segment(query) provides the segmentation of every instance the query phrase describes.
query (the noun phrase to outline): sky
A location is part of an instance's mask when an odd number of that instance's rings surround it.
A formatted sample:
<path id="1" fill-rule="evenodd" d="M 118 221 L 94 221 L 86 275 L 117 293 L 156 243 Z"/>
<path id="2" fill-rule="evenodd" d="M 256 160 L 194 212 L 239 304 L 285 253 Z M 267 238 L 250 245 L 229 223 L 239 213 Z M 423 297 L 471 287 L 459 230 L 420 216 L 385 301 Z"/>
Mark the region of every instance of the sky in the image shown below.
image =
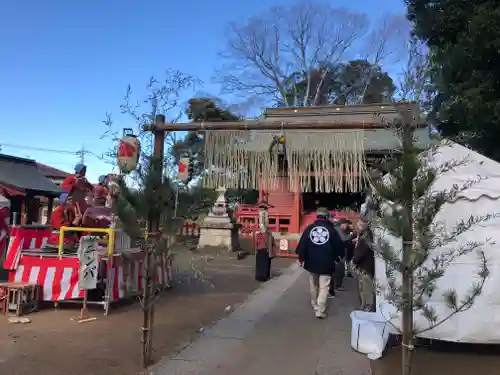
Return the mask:
<path id="1" fill-rule="evenodd" d="M 242 22 L 274 5 L 294 4 L 294 0 L 186 1 L 148 0 L 45 0 L 4 0 L 1 7 L 0 22 L 0 153 L 35 159 L 40 162 L 70 172 L 79 159 L 75 153 L 84 147 L 90 182 L 96 182 L 98 176 L 112 171 L 113 166 L 104 162 L 100 156 L 112 146 L 112 140 L 102 137 L 106 129 L 103 123 L 108 112 L 112 115 L 114 130 L 135 126 L 131 118 L 120 115 L 120 107 L 129 83 L 137 99 L 144 95 L 149 77 L 153 75 L 160 77 L 168 69 L 176 69 L 195 76 L 205 83 L 200 90 L 218 96 L 221 89 L 210 81 L 218 62 L 217 52 L 224 44 L 224 33 L 229 22 Z M 389 13 L 404 13 L 403 0 L 374 1 L 370 0 L 329 0 L 333 5 L 367 13 L 374 18 Z M 196 92 L 186 92 L 186 99 Z"/>

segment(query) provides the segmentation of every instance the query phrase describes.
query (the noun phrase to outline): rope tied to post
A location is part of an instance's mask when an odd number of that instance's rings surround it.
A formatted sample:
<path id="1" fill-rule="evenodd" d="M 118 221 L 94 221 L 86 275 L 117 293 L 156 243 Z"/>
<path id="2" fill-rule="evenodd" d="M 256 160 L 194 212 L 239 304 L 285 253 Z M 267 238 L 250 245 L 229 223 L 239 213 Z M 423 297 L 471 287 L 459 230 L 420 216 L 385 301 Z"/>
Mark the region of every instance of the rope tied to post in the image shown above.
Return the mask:
<path id="1" fill-rule="evenodd" d="M 414 345 L 410 344 L 411 345 L 407 345 L 403 343 L 401 343 L 401 345 L 411 351 L 414 350 L 415 346 L 414 348 Z"/>

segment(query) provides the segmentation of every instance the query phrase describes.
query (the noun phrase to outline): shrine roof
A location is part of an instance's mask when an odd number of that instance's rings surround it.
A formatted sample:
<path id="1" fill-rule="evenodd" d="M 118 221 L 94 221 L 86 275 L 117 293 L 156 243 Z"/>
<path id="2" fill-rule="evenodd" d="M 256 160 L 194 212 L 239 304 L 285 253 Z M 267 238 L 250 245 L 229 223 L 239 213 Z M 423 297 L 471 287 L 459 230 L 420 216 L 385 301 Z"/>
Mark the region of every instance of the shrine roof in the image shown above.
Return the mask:
<path id="1" fill-rule="evenodd" d="M 365 153 L 390 152 L 388 151 L 400 150 L 402 147 L 401 141 L 397 136 L 392 129 L 364 129 L 364 149 Z M 437 143 L 437 141 L 431 138 L 427 127 L 423 128 L 415 129 L 414 135 L 416 143 L 416 147 L 423 150 Z"/>
<path id="2" fill-rule="evenodd" d="M 285 135 L 287 149 L 295 151 L 326 151 L 330 149 L 338 151 L 348 151 L 354 148 L 361 149 L 365 152 L 387 152 L 401 149 L 401 143 L 390 124 L 395 122 L 407 113 L 402 111 L 403 108 L 391 103 L 385 104 L 351 105 L 345 106 L 337 105 L 297 108 L 267 108 L 260 123 L 281 121 L 285 123 L 302 122 L 332 121 L 339 124 L 340 128 L 329 130 L 285 130 L 281 132 Z M 279 131 L 252 130 L 242 135 L 237 147 L 252 152 L 263 152 L 267 150 L 274 136 L 280 133 Z M 426 148 L 435 142 L 430 137 L 423 119 L 415 133 L 418 148 Z M 410 113 L 417 113 L 418 107 L 417 103 L 407 103 L 404 109 Z M 342 123 L 348 124 L 357 123 L 365 125 L 358 128 L 348 126 L 341 128 Z"/>
<path id="3" fill-rule="evenodd" d="M 44 176 L 37 166 L 36 162 L 33 160 L 16 157 L 8 155 L 0 154 L 0 184 L 2 184 L 31 193 L 38 195 L 55 196 L 61 195 L 61 191 L 57 186 Z"/>
<path id="4" fill-rule="evenodd" d="M 269 108 L 264 111 L 264 119 L 275 121 L 280 120 L 287 122 L 300 121 L 305 121 L 309 120 L 314 121 L 320 120 L 325 121 L 331 120 L 339 123 L 346 122 L 365 122 L 367 127 L 375 127 L 379 124 L 391 122 L 401 117 L 397 108 L 393 103 L 380 104 L 342 105 L 329 105 L 312 107 L 292 108 Z M 415 103 L 407 105 L 411 110 L 416 111 L 419 106 Z"/>
<path id="5" fill-rule="evenodd" d="M 362 147 L 361 149 L 366 153 L 376 153 L 396 151 L 402 148 L 401 141 L 395 133 L 393 129 L 388 128 L 360 129 L 361 130 L 354 129 L 316 130 L 312 131 L 302 130 L 289 130 L 283 132 L 286 140 L 287 149 L 296 151 L 305 150 L 314 151 L 312 150 L 325 151 L 329 149 L 334 149 L 338 151 L 348 151 L 352 148 Z M 254 152 L 264 152 L 269 150 L 269 146 L 277 132 L 269 131 L 252 131 L 239 142 L 238 147 L 247 151 Z M 436 142 L 431 138 L 427 127 L 416 129 L 415 134 L 417 148 L 425 149 Z"/>

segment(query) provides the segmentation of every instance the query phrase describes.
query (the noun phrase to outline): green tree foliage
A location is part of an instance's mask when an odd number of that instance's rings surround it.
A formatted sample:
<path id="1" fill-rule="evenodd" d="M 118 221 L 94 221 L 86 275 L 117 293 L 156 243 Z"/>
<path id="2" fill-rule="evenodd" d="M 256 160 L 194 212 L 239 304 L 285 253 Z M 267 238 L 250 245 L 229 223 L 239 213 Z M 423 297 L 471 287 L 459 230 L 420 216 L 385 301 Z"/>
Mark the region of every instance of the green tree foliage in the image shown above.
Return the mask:
<path id="1" fill-rule="evenodd" d="M 461 219 L 451 228 L 435 218 L 446 203 L 453 201 L 463 192 L 481 180 L 481 176 L 462 185 L 453 185 L 442 191 L 434 191 L 432 187 L 439 176 L 450 172 L 466 163 L 468 160 L 454 160 L 438 165 L 432 162 L 437 149 L 432 148 L 421 154 L 414 136 L 414 120 L 403 122 L 397 131 L 403 144 L 401 157 L 392 171 L 390 176 L 373 182 L 376 204 L 372 207 L 377 214 L 371 224 L 378 233 L 375 243 L 374 249 L 384 261 L 387 280 L 387 285 L 380 288 L 385 300 L 394 305 L 402 317 L 401 327 L 396 327 L 403 336 L 403 361 L 402 375 L 410 375 L 411 369 L 412 350 L 415 344 L 415 338 L 448 320 L 452 316 L 470 309 L 473 305 L 475 298 L 481 294 L 484 283 L 489 274 L 485 256 L 481 249 L 490 240 L 462 242 L 457 238 L 475 225 L 491 218 L 491 215 Z M 432 297 L 437 291 L 437 283 L 455 259 L 475 251 L 479 258 L 481 266 L 477 271 L 477 277 L 472 281 L 469 292 L 459 297 L 454 289 L 443 293 L 449 311 L 440 315 L 429 302 Z M 428 325 L 419 327 L 414 324 L 414 315 L 421 315 L 428 321 Z M 401 247 L 393 247 L 387 237 L 388 234 L 401 240 Z M 407 110 L 402 107 L 403 116 L 410 117 Z"/>
<path id="2" fill-rule="evenodd" d="M 128 186 L 122 176 L 118 180 L 119 193 L 114 196 L 114 209 L 120 220 L 120 224 L 125 232 L 134 239 L 141 238 L 141 246 L 145 253 L 144 264 L 144 286 L 141 298 L 141 304 L 143 311 L 142 338 L 142 364 L 144 368 L 151 364 L 152 356 L 152 335 L 154 316 L 154 306 L 159 289 L 156 283 L 158 263 L 162 256 L 168 256 L 170 250 L 166 236 L 157 237 L 155 231 L 164 229 L 165 225 L 171 224 L 171 211 L 174 206 L 174 198 L 171 181 L 167 178 L 162 176 L 162 159 L 149 156 L 144 156 L 144 163 L 139 166 L 136 172 L 137 177 L 136 182 L 138 186 L 134 188 Z M 147 244 L 143 237 L 145 226 L 149 233 Z M 162 218 L 166 219 L 164 224 L 157 228 L 154 222 L 158 223 Z"/>
<path id="3" fill-rule="evenodd" d="M 199 184 L 188 189 L 181 188 L 178 197 L 179 201 L 178 208 L 177 217 L 187 217 L 196 220 L 202 217 L 206 214 L 216 198 L 216 194 L 212 190 L 204 189 Z M 194 122 L 211 121 L 211 122 L 224 121 L 237 121 L 242 118 L 230 110 L 217 103 L 217 99 L 205 97 L 193 98 L 188 101 L 188 106 L 186 113 L 189 119 Z M 176 164 L 181 157 L 186 156 L 192 158 L 194 166 L 194 177 L 201 177 L 205 169 L 204 162 L 204 138 L 202 132 L 188 132 L 184 138 L 174 143 L 171 149 L 171 153 Z M 258 197 L 258 192 L 250 191 L 235 190 L 231 189 L 227 194 L 229 201 L 236 201 L 244 203 L 255 203 Z"/>
<path id="4" fill-rule="evenodd" d="M 286 102 L 291 103 L 295 106 L 304 107 L 314 104 L 318 105 L 337 104 L 341 105 L 356 104 L 385 103 L 391 101 L 396 89 L 393 79 L 377 65 L 373 64 L 366 60 L 351 60 L 347 63 L 330 64 L 321 68 L 316 68 L 311 71 L 292 74 L 286 83 Z M 285 106 L 285 101 L 278 101 L 278 106 Z"/>
<path id="5" fill-rule="evenodd" d="M 175 202 L 174 191 L 171 180 L 157 172 L 160 170 L 160 162 L 150 156 L 145 156 L 143 164 L 139 166 L 135 172 L 136 176 L 134 187 L 128 186 L 123 176 L 120 176 L 117 181 L 119 192 L 114 198 L 114 207 L 125 232 L 134 238 L 142 237 L 144 228 L 149 216 L 171 218 Z"/>
<path id="6" fill-rule="evenodd" d="M 201 98 L 193 98 L 188 101 L 188 106 L 186 113 L 189 119 L 194 122 L 211 121 L 237 121 L 242 118 L 229 110 L 217 105 L 216 100 L 211 98 L 203 97 Z M 204 170 L 204 142 L 203 133 L 199 132 L 188 132 L 183 139 L 179 140 L 173 144 L 170 152 L 176 164 L 180 158 L 186 156 L 192 158 L 194 166 L 194 175 L 199 178 Z"/>
<path id="7" fill-rule="evenodd" d="M 463 140 L 495 160 L 500 161 L 500 151 L 497 140 L 500 136 L 500 53 L 500 2 L 493 0 L 407 0 L 409 20 L 414 24 L 416 36 L 429 45 L 433 69 L 432 81 L 438 92 L 433 104 L 433 116 L 445 136 L 464 136 Z"/>

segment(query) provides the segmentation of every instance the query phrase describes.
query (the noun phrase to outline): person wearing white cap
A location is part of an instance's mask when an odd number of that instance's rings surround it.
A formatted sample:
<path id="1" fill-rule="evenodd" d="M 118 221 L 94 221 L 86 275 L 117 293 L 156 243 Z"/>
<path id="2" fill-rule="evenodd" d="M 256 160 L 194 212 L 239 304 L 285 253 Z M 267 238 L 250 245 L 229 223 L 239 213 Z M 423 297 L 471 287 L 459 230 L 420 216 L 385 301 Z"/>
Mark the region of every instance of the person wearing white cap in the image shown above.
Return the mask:
<path id="1" fill-rule="evenodd" d="M 375 305 L 375 290 L 374 286 L 375 268 L 375 257 L 373 249 L 373 236 L 368 223 L 361 220 L 358 223 L 358 237 L 354 251 L 353 264 L 357 268 L 358 288 L 361 305 L 360 309 L 366 311 L 374 311 Z"/>

